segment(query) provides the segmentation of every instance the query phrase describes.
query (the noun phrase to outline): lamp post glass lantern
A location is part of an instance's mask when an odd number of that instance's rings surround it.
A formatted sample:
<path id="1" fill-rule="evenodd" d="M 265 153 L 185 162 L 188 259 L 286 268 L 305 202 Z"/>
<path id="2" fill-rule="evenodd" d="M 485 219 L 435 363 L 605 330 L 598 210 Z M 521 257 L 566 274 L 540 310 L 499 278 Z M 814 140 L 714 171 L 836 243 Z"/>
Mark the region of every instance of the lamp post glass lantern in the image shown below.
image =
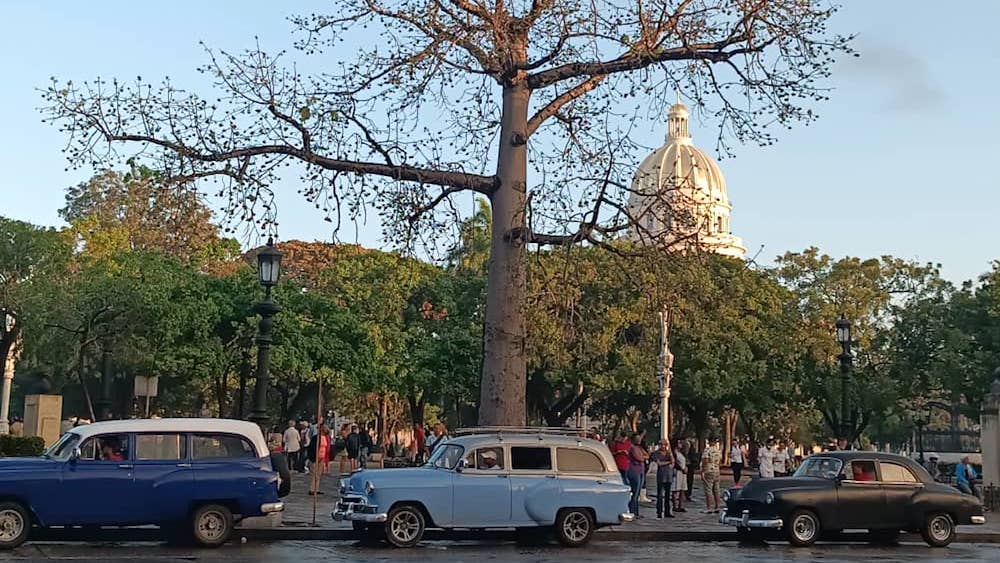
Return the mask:
<path id="1" fill-rule="evenodd" d="M 852 360 L 851 348 L 852 344 L 851 323 L 847 320 L 845 315 L 841 314 L 840 318 L 836 322 L 836 337 L 842 348 L 841 354 L 839 355 L 841 376 L 841 411 L 840 429 L 841 437 L 850 442 L 852 441 L 849 435 L 848 410 L 848 386 Z"/>
<path id="2" fill-rule="evenodd" d="M 261 316 L 256 341 L 258 349 L 257 354 L 256 379 L 254 391 L 254 403 L 249 419 L 264 427 L 268 421 L 267 408 L 267 393 L 269 386 L 269 369 L 270 347 L 272 342 L 273 316 L 282 310 L 272 299 L 272 289 L 279 280 L 282 255 L 274 245 L 273 239 L 269 238 L 266 246 L 257 253 L 259 282 L 265 290 L 264 299 L 254 307 L 254 312 Z"/>

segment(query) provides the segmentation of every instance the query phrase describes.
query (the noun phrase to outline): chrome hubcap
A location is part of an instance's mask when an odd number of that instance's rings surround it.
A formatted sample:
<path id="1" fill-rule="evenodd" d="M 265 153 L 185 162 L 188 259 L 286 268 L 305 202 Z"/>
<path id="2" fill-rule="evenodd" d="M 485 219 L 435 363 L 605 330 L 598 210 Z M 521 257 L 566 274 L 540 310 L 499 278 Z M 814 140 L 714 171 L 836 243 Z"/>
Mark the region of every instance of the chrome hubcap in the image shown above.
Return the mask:
<path id="1" fill-rule="evenodd" d="M 799 515 L 793 522 L 793 532 L 798 540 L 803 541 L 809 541 L 816 535 L 816 523 L 814 519 L 807 515 Z"/>
<path id="2" fill-rule="evenodd" d="M 14 540 L 19 537 L 23 532 L 25 527 L 25 523 L 20 513 L 11 509 L 0 511 L 0 541 L 9 542 Z"/>
<path id="3" fill-rule="evenodd" d="M 198 522 L 198 531 L 202 538 L 209 541 L 214 541 L 220 539 L 225 534 L 226 522 L 225 517 L 220 513 L 216 511 L 204 512 Z"/>
<path id="4" fill-rule="evenodd" d="M 588 536 L 590 529 L 590 524 L 587 516 L 579 512 L 572 512 L 563 520 L 563 531 L 565 536 L 569 539 L 575 542 L 583 541 Z"/>
<path id="5" fill-rule="evenodd" d="M 930 523 L 930 535 L 937 541 L 943 541 L 947 540 L 951 533 L 951 521 L 945 516 L 935 516 Z"/>
<path id="6" fill-rule="evenodd" d="M 416 514 L 407 511 L 396 514 L 391 523 L 390 528 L 392 534 L 395 539 L 402 543 L 406 543 L 414 541 L 417 537 L 420 531 L 421 526 L 419 518 Z"/>

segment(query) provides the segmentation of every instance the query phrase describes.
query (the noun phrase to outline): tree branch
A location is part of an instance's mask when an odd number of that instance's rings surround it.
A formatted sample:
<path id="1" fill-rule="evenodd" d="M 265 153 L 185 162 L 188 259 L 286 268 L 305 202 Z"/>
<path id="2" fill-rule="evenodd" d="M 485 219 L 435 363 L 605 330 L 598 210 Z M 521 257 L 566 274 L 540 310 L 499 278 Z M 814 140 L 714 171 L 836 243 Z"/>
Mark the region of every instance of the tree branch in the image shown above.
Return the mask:
<path id="1" fill-rule="evenodd" d="M 549 118 L 556 114 L 560 109 L 568 103 L 582 96 L 597 87 L 608 75 L 602 74 L 600 75 L 592 76 L 555 98 L 531 117 L 528 122 L 527 133 L 529 137 Z"/>

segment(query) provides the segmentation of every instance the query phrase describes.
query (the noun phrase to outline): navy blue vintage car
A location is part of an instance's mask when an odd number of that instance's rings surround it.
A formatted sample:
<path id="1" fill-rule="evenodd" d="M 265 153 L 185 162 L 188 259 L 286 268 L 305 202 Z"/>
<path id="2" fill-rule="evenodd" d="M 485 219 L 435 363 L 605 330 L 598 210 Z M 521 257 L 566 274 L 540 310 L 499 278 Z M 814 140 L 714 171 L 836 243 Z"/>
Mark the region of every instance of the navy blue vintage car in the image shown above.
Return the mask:
<path id="1" fill-rule="evenodd" d="M 81 426 L 66 433 L 39 458 L 0 458 L 0 549 L 13 549 L 28 539 L 32 527 L 79 526 L 83 527 L 157 525 L 209 547 L 226 543 L 237 520 L 282 512 L 282 497 L 291 485 L 281 456 L 271 456 L 259 426 L 245 421 L 210 419 L 112 420 Z"/>
<path id="2" fill-rule="evenodd" d="M 598 527 L 631 521 L 634 517 L 628 510 L 630 488 L 624 485 L 608 448 L 602 443 L 572 434 L 567 435 L 567 429 L 500 428 L 470 429 L 436 447 L 428 463 L 420 468 L 359 471 L 341 484 L 342 498 L 331 516 L 336 520 L 349 520 L 365 539 L 384 539 L 398 548 L 419 544 L 426 528 L 514 528 L 525 534 L 550 533 L 564 545 L 574 547 L 585 545 Z"/>
<path id="3" fill-rule="evenodd" d="M 939 547 L 946 546 L 954 540 L 957 525 L 984 524 L 983 506 L 976 497 L 962 494 L 955 488 L 933 481 L 927 471 L 911 459 L 896 455 L 876 452 L 844 451 L 812 455 L 806 459 L 792 477 L 756 479 L 741 488 L 733 488 L 723 492 L 726 508 L 720 519 L 723 524 L 736 527 L 743 540 L 762 540 L 774 536 L 782 536 L 795 546 L 808 546 L 822 537 L 849 529 L 868 530 L 874 539 L 887 543 L 894 543 L 901 531 L 919 532 L 928 545 Z"/>

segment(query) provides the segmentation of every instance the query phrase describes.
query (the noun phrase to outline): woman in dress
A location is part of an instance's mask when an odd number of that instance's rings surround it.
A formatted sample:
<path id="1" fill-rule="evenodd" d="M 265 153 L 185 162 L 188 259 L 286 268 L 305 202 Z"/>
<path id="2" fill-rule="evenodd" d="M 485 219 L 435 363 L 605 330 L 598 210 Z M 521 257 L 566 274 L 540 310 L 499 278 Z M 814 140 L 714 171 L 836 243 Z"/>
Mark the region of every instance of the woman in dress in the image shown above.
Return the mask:
<path id="1" fill-rule="evenodd" d="M 674 464 L 675 472 L 674 479 L 672 483 L 673 503 L 673 510 L 675 513 L 680 512 L 686 512 L 683 506 L 687 488 L 687 473 L 688 469 L 686 456 L 688 449 L 686 440 L 678 440 L 674 452 Z"/>
<path id="2" fill-rule="evenodd" d="M 311 480 L 309 495 L 320 495 L 324 494 L 320 489 L 322 475 L 328 472 L 328 463 L 331 450 L 331 439 L 329 427 L 325 423 L 320 425 L 318 433 L 315 439 L 315 444 L 310 444 L 310 451 L 314 451 L 315 455 L 313 459 L 313 476 Z"/>

